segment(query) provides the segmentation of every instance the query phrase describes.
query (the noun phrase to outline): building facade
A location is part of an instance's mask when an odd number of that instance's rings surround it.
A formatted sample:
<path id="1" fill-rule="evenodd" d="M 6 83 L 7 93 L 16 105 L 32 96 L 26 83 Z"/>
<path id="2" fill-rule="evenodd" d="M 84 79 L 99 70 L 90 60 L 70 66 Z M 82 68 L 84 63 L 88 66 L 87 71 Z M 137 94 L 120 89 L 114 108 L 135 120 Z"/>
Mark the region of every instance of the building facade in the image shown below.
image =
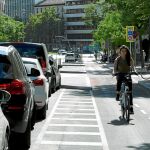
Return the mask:
<path id="1" fill-rule="evenodd" d="M 0 12 L 3 12 L 4 10 L 4 8 L 5 0 L 0 0 Z"/>
<path id="2" fill-rule="evenodd" d="M 5 0 L 5 2 L 4 13 L 9 16 L 16 19 L 17 20 L 24 21 L 25 23 L 28 19 L 30 15 L 31 16 L 34 12 L 34 5 L 39 2 L 43 0 Z"/>
<path id="3" fill-rule="evenodd" d="M 87 4 L 93 3 L 96 1 L 94 0 L 65 0 L 64 12 L 64 16 L 65 36 L 67 40 L 69 40 L 71 46 L 76 49 L 88 49 L 88 47 L 93 41 L 92 32 L 94 27 L 88 26 L 85 24 L 85 20 L 83 18 L 85 15 L 85 11 L 84 11 Z"/>

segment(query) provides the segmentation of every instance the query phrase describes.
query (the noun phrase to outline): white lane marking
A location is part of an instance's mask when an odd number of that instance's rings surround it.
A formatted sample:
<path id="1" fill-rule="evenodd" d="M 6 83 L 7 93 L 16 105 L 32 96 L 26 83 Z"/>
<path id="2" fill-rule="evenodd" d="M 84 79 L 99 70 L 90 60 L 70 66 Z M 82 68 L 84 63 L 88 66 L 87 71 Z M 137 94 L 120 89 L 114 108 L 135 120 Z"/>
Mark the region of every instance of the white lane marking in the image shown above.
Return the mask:
<path id="1" fill-rule="evenodd" d="M 76 127 L 98 127 L 98 125 L 88 125 L 84 124 L 86 125 L 82 124 L 55 124 L 52 123 L 48 125 L 51 126 L 63 126 Z"/>
<path id="2" fill-rule="evenodd" d="M 56 114 L 63 115 L 93 115 L 91 116 L 95 115 L 94 116 L 96 115 L 93 113 L 71 113 L 73 112 L 67 113 L 64 112 L 60 113 L 54 113 L 55 116 Z"/>
<path id="3" fill-rule="evenodd" d="M 138 108 L 141 107 L 137 104 L 133 104 Z"/>
<path id="4" fill-rule="evenodd" d="M 93 122 L 94 120 L 94 122 L 98 120 L 90 118 L 87 119 L 81 118 L 66 118 L 62 117 L 64 118 L 53 117 L 52 120 L 71 120 L 75 121 L 73 120 L 85 121 L 89 121 Z"/>
<path id="5" fill-rule="evenodd" d="M 95 100 L 94 95 L 92 91 L 93 90 L 90 91 L 93 104 L 95 111 L 98 124 L 99 130 L 101 133 L 101 138 L 102 142 L 103 150 L 109 150 L 109 149 L 106 137 L 104 129 L 102 123 L 101 118 L 99 114 L 97 106 Z M 88 86 L 92 87 L 91 84 L 90 83 L 90 80 L 87 75 L 87 81 L 88 85 L 89 83 L 90 85 Z"/>
<path id="6" fill-rule="evenodd" d="M 78 101 L 62 101 L 61 99 L 60 103 L 71 103 L 84 104 L 92 104 L 92 102 L 91 102 L 86 101 L 88 102 L 83 101 L 85 102 L 81 101 L 76 102 Z"/>
<path id="7" fill-rule="evenodd" d="M 93 106 L 89 105 L 85 105 L 73 104 L 59 104 L 59 106 L 66 106 L 64 107 L 71 106 L 72 107 L 77 106 L 83 108 L 81 107 L 86 107 L 93 108 Z"/>
<path id="8" fill-rule="evenodd" d="M 102 143 L 100 142 L 69 142 L 65 141 L 67 142 L 61 141 L 42 141 L 41 144 L 46 144 L 59 145 L 69 145 L 82 146 L 80 145 L 85 146 L 102 146 Z"/>
<path id="9" fill-rule="evenodd" d="M 42 128 L 41 129 L 41 130 L 35 142 L 36 143 L 34 148 L 34 146 L 33 145 L 33 149 L 37 148 L 37 145 L 41 142 L 46 130 L 53 115 L 60 100 L 65 90 L 63 89 L 58 98 L 49 116 L 47 116 L 47 118 Z"/>
<path id="10" fill-rule="evenodd" d="M 98 132 L 71 132 L 57 131 L 47 131 L 46 134 L 60 134 L 73 135 L 100 135 L 100 133 Z"/>
<path id="11" fill-rule="evenodd" d="M 90 108 L 76 108 L 75 111 L 92 111 L 93 112 L 94 111 L 95 113 L 95 110 Z M 60 110 L 70 110 L 71 108 L 58 107 L 55 109 Z"/>
<path id="12" fill-rule="evenodd" d="M 70 105 L 68 106 L 72 105 L 70 106 L 74 105 L 85 106 L 91 106 L 92 108 L 93 104 L 87 103 L 72 103 L 66 102 L 68 103 L 63 103 L 59 102 L 59 105 Z"/>
<path id="13" fill-rule="evenodd" d="M 68 97 L 64 97 L 60 100 L 69 100 L 67 101 L 72 100 L 80 101 L 81 99 L 81 96 L 77 97 L 79 96 L 73 97 L 71 97 L 71 95 Z M 82 101 L 91 101 L 91 98 L 90 100 L 89 95 L 86 99 L 85 96 L 83 99 L 82 97 Z"/>
<path id="14" fill-rule="evenodd" d="M 144 110 L 140 110 L 143 114 L 147 114 Z"/>

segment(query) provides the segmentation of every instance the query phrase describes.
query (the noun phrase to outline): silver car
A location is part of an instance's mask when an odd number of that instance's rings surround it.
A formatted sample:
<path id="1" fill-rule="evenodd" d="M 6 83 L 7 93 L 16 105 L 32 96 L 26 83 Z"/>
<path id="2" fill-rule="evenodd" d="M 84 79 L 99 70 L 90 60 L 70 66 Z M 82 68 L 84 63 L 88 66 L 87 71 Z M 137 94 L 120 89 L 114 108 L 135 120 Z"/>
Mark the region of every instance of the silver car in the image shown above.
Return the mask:
<path id="1" fill-rule="evenodd" d="M 1 106 L 0 107 L 0 150 L 8 150 L 8 142 L 10 133 L 10 129 L 9 124 L 4 114 L 3 113 Z M 10 98 L 10 94 L 8 92 L 1 90 L 0 91 L 0 105 L 7 102 Z"/>
<path id="2" fill-rule="evenodd" d="M 32 58 L 28 58 L 22 57 L 23 62 L 26 68 L 28 75 L 32 81 L 35 87 L 35 97 L 34 95 L 37 110 L 39 110 L 37 111 L 41 113 L 38 114 L 38 118 L 43 119 L 47 118 L 46 117 L 46 111 L 48 107 L 48 103 L 49 97 L 48 98 L 49 90 L 49 84 L 48 80 L 45 76 L 43 72 L 40 64 L 38 60 L 39 59 Z M 31 74 L 31 68 L 37 69 L 33 71 L 37 71 L 40 72 L 36 75 L 38 76 L 33 76 L 29 75 Z"/>

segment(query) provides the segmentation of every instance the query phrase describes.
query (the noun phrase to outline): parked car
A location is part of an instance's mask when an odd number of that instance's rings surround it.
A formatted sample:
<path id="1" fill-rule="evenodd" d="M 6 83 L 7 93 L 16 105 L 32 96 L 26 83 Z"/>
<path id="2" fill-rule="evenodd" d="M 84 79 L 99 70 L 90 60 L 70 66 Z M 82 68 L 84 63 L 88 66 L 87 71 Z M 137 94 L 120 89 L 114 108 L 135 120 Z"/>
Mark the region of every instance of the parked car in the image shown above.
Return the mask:
<path id="1" fill-rule="evenodd" d="M 39 112 L 37 117 L 41 119 L 45 119 L 46 117 L 46 111 L 48 107 L 48 99 L 49 101 L 48 95 L 49 85 L 48 80 L 45 76 L 40 65 L 39 61 L 37 59 L 33 58 L 28 58 L 22 57 L 22 59 L 25 65 L 28 75 L 32 81 L 35 87 L 35 97 L 36 107 L 38 111 Z M 37 76 L 32 76 L 32 75 L 31 71 L 35 71 L 37 72 Z M 31 68 L 36 68 L 32 70 L 31 69 Z"/>
<path id="2" fill-rule="evenodd" d="M 9 148 L 8 144 L 10 132 L 10 129 L 9 124 L 7 119 L 3 113 L 2 109 L 1 108 L 1 104 L 3 103 L 7 103 L 5 102 L 9 101 L 10 97 L 11 97 L 10 93 L 6 92 L 8 91 L 0 90 L 0 150 L 8 150 Z"/>
<path id="3" fill-rule="evenodd" d="M 59 49 L 58 52 L 58 54 L 62 55 L 66 55 L 67 53 L 68 52 L 64 49 Z"/>
<path id="4" fill-rule="evenodd" d="M 34 125 L 35 121 L 35 112 L 34 91 L 34 87 L 32 82 L 28 76 L 26 71 L 22 60 L 17 50 L 12 46 L 4 47 L 5 46 L 0 46 L 0 89 L 2 89 L 8 91 L 11 95 L 11 97 L 9 101 L 5 104 L 1 104 L 4 113 L 9 123 L 11 131 L 10 134 L 10 146 L 16 145 L 19 143 L 23 146 L 21 147 L 29 148 L 30 146 L 31 134 L 31 129 Z"/>
<path id="5" fill-rule="evenodd" d="M 53 94 L 57 89 L 60 89 L 61 85 L 61 75 L 59 70 L 62 66 L 59 64 L 58 66 L 56 60 L 51 56 L 49 56 L 49 62 L 52 68 L 52 90 Z"/>
<path id="6" fill-rule="evenodd" d="M 76 59 L 76 58 L 74 53 L 67 53 L 65 56 L 65 62 L 73 61 L 73 63 Z"/>
<path id="7" fill-rule="evenodd" d="M 45 44 L 43 43 L 39 43 L 23 42 L 4 42 L 0 43 L 0 45 L 4 46 L 13 45 L 18 51 L 22 58 L 23 57 L 32 58 L 36 58 L 38 59 L 40 63 L 45 76 L 46 76 L 49 82 L 49 98 L 51 95 L 51 74 L 52 72 L 50 64 L 49 66 L 48 52 Z"/>

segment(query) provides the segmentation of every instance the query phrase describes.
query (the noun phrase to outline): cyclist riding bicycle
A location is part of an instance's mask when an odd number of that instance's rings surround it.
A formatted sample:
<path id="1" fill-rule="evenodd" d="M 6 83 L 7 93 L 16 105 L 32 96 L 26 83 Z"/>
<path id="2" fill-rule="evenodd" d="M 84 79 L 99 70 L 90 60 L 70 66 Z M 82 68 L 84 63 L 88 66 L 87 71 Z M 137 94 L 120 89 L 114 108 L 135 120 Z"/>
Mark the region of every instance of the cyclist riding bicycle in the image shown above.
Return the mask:
<path id="1" fill-rule="evenodd" d="M 130 113 L 132 114 L 134 113 L 133 108 L 133 104 L 132 87 L 132 79 L 130 78 L 131 79 L 126 79 L 126 75 L 132 71 L 130 70 L 134 70 L 134 66 L 132 57 L 131 57 L 129 49 L 126 45 L 122 45 L 120 48 L 120 52 L 118 57 L 115 59 L 114 63 L 114 67 L 113 74 L 116 74 L 117 83 L 116 86 L 116 100 L 119 101 L 119 94 L 121 89 L 121 85 L 124 80 L 127 84 L 128 84 L 130 97 L 130 104 L 131 108 L 130 109 Z"/>

